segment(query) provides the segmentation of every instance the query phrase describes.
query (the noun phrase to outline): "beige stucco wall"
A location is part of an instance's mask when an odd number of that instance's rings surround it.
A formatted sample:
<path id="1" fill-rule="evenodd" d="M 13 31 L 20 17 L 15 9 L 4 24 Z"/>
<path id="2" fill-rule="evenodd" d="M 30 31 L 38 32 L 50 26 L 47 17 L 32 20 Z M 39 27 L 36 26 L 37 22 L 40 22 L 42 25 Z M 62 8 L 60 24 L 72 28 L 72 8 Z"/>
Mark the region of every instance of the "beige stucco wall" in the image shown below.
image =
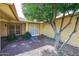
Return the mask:
<path id="1" fill-rule="evenodd" d="M 3 22 L 1 22 L 1 36 L 7 36 L 7 23 Z"/>
<path id="2" fill-rule="evenodd" d="M 26 24 L 22 24 L 21 27 L 21 31 L 23 35 L 26 31 Z"/>
<path id="3" fill-rule="evenodd" d="M 47 36 L 53 38 L 54 36 L 54 32 L 50 24 L 46 23 L 44 23 L 42 30 L 43 30 L 42 33 Z"/>
<path id="4" fill-rule="evenodd" d="M 40 33 L 41 34 L 43 34 L 44 30 L 44 24 L 42 24 L 44 23 L 40 24 L 40 29 L 39 27 Z"/>
<path id="5" fill-rule="evenodd" d="M 27 21 L 26 26 L 26 32 L 30 31 L 29 30 L 29 23 Z"/>

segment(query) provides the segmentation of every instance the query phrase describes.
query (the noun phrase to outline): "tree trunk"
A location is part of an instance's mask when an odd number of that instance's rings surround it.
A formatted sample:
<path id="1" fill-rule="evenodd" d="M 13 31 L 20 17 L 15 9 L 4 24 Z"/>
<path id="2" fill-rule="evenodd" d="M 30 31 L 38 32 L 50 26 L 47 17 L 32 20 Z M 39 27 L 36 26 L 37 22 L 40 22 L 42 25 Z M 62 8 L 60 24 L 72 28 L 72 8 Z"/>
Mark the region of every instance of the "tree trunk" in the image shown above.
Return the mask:
<path id="1" fill-rule="evenodd" d="M 55 26 L 54 22 L 50 22 L 51 25 L 53 30 L 54 30 L 55 35 L 54 39 L 55 37 L 55 43 L 54 44 L 55 48 L 57 48 L 59 44 L 61 32 L 57 33 L 56 24 Z"/>
<path id="2" fill-rule="evenodd" d="M 55 34 L 55 42 L 54 47 L 57 49 L 59 45 L 59 42 L 61 38 L 61 34 L 60 33 L 56 33 L 58 34 Z"/>

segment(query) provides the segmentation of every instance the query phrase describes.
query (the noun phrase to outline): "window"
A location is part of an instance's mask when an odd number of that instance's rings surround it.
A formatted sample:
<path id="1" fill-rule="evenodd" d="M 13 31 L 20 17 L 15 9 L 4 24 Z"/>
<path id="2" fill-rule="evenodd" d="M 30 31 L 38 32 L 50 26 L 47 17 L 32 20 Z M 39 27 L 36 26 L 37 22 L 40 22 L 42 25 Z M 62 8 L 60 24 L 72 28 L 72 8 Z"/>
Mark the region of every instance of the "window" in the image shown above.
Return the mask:
<path id="1" fill-rule="evenodd" d="M 9 25 L 9 34 L 14 34 L 18 35 L 21 34 L 21 30 L 20 25 L 16 25 L 14 24 L 12 25 L 13 24 Z"/>

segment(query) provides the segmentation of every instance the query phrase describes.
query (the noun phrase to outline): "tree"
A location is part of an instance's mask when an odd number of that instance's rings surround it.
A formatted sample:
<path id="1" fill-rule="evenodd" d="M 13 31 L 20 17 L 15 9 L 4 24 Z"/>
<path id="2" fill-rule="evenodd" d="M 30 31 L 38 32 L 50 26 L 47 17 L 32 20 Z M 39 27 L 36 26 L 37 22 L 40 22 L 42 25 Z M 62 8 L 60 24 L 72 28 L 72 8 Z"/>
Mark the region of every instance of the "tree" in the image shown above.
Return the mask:
<path id="1" fill-rule="evenodd" d="M 38 21 L 45 21 L 49 22 L 51 26 L 55 33 L 55 41 L 56 39 L 55 44 L 55 48 L 57 48 L 59 44 L 59 42 L 61 39 L 61 32 L 70 25 L 70 24 L 75 13 L 78 9 L 78 4 L 66 3 L 61 4 L 61 3 L 58 4 L 54 3 L 48 4 L 44 3 L 34 4 L 30 3 L 32 4 L 24 4 L 26 3 L 22 4 L 23 8 L 22 6 L 23 12 L 25 16 L 26 17 L 30 20 L 32 20 L 36 19 Z M 57 15 L 60 15 L 62 13 L 63 14 L 61 24 L 59 31 L 57 31 L 56 24 L 55 23 Z M 65 15 L 67 12 L 70 17 L 69 22 L 64 26 L 62 25 L 64 25 Z M 71 14 L 68 12 L 72 11 L 74 13 Z"/>
<path id="2" fill-rule="evenodd" d="M 67 40 L 63 43 L 59 49 L 59 50 L 63 50 L 61 49 L 66 45 L 73 35 L 73 34 L 77 32 L 78 28 L 77 29 L 79 21 L 79 17 L 77 17 L 77 18 L 74 29 L 70 35 L 69 36 Z"/>
<path id="3" fill-rule="evenodd" d="M 79 10 L 79 4 L 73 4 L 70 6 L 69 7 L 68 11 L 67 9 L 68 15 L 69 16 L 70 16 L 69 22 L 63 27 L 62 28 L 63 20 L 65 19 L 62 19 L 60 30 L 60 32 L 61 32 L 70 25 L 72 20 L 73 20 L 73 16 L 75 15 L 75 12 L 78 13 L 78 12 L 75 11 L 77 11 Z M 69 41 L 75 32 L 77 32 L 77 29 L 79 21 L 79 17 L 78 15 L 75 25 L 73 32 L 69 35 L 68 39 L 66 39 L 64 43 L 60 46 L 59 51 L 62 50 L 62 49 Z M 74 12 L 71 14 L 69 14 L 69 10 L 72 10 Z M 64 17 L 65 16 L 61 17 L 64 18 Z"/>

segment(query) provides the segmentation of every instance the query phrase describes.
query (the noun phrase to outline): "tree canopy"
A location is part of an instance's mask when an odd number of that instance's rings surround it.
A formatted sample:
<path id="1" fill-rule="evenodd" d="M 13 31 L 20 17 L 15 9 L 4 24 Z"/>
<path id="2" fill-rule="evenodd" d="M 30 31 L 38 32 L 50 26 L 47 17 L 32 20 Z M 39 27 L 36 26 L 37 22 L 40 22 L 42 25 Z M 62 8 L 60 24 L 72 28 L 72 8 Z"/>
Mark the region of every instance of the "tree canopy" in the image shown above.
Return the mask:
<path id="1" fill-rule="evenodd" d="M 55 19 L 57 15 L 58 15 L 65 12 L 70 11 L 76 10 L 78 7 L 79 9 L 78 4 L 68 3 L 62 3 L 64 4 L 60 3 L 25 3 L 23 4 L 22 5 L 23 12 L 25 16 L 26 17 L 28 17 L 26 18 L 30 20 L 37 19 L 39 21 L 44 21 L 45 20 L 50 21 Z"/>

